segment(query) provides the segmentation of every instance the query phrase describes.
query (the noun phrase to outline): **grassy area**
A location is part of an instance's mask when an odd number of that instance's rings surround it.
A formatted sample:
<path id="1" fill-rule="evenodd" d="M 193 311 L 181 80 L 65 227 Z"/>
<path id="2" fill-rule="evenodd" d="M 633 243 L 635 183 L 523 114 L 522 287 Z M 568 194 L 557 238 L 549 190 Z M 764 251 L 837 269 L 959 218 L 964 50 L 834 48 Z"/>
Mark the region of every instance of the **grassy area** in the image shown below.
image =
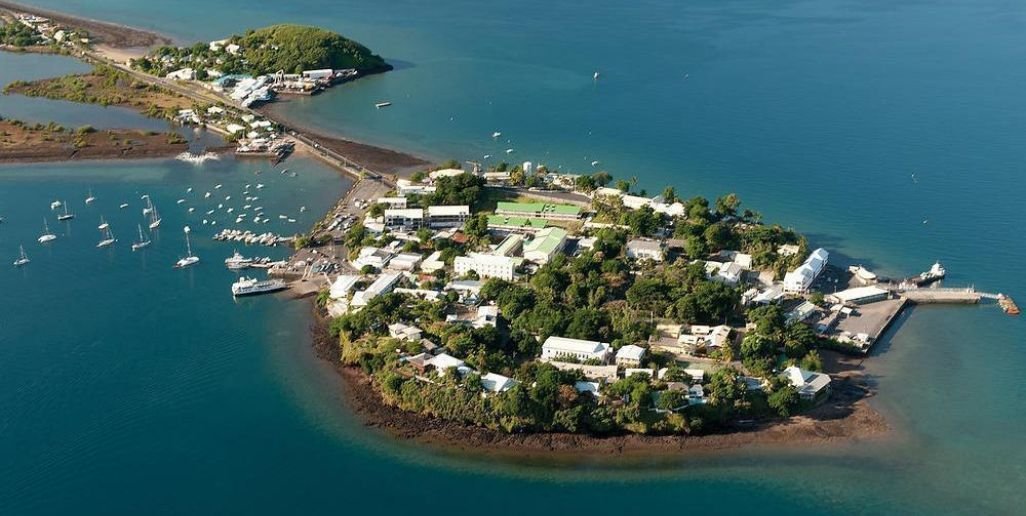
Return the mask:
<path id="1" fill-rule="evenodd" d="M 121 106 L 136 109 L 148 116 L 159 118 L 170 118 L 180 110 L 192 107 L 192 103 L 189 99 L 159 87 L 132 79 L 128 74 L 110 67 L 98 66 L 91 73 L 72 75 L 29 82 L 19 81 L 10 84 L 3 89 L 5 94 L 15 94 L 107 106 Z"/>

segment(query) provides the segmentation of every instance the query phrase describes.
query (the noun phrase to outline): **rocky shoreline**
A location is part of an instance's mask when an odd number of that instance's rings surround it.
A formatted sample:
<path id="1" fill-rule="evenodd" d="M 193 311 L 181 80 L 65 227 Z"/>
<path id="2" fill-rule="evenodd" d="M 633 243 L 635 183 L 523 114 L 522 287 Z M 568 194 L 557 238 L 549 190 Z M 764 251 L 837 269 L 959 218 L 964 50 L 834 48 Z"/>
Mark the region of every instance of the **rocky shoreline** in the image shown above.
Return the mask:
<path id="1" fill-rule="evenodd" d="M 386 405 L 370 377 L 357 367 L 344 366 L 340 363 L 338 346 L 328 333 L 327 321 L 315 307 L 315 321 L 312 326 L 313 344 L 318 357 L 331 363 L 344 382 L 344 399 L 364 426 L 380 430 L 392 437 L 447 451 L 491 456 L 564 458 L 577 457 L 657 456 L 681 452 L 712 452 L 761 447 L 803 447 L 832 445 L 883 439 L 891 435 L 891 428 L 881 414 L 869 406 L 867 398 L 871 393 L 856 377 L 846 378 L 828 402 L 811 411 L 789 419 L 763 422 L 733 432 L 698 436 L 650 436 L 633 434 L 610 436 L 558 433 L 507 434 L 485 428 L 465 425 L 405 411 Z"/>

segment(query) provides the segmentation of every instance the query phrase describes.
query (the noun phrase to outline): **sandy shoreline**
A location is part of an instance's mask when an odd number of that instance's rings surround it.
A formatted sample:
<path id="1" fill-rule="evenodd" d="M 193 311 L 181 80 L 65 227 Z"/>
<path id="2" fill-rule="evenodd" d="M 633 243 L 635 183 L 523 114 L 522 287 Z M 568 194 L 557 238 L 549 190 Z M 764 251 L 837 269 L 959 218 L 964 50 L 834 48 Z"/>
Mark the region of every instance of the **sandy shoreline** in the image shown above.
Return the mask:
<path id="1" fill-rule="evenodd" d="M 365 426 L 377 429 L 394 438 L 441 450 L 473 455 L 518 458 L 551 458 L 555 459 L 664 456 L 671 453 L 722 452 L 750 448 L 805 448 L 885 440 L 894 434 L 882 415 L 870 406 L 863 392 L 865 387 L 855 380 L 845 380 L 828 402 L 805 414 L 782 421 L 767 422 L 736 432 L 698 436 L 648 436 L 631 434 L 605 437 L 576 434 L 548 433 L 508 434 L 484 428 L 464 425 L 405 411 L 386 405 L 368 376 L 360 368 L 343 366 L 338 359 L 338 348 L 327 333 L 326 320 L 318 313 L 314 313 L 313 342 L 318 357 L 332 364 L 344 383 L 344 398 L 349 407 Z"/>

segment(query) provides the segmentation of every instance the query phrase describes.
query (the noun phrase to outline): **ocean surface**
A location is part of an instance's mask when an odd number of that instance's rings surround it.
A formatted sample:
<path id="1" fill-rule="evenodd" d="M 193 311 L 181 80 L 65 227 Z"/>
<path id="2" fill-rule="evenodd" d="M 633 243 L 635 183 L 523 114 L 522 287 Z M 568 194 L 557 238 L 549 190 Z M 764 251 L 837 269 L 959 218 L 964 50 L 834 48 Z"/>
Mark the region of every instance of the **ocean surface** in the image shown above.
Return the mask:
<path id="1" fill-rule="evenodd" d="M 0 257 L 10 263 L 23 243 L 33 263 L 24 269 L 0 268 L 0 514 L 267 514 L 324 512 L 546 514 L 627 514 L 653 512 L 847 514 L 1020 514 L 1026 503 L 1026 453 L 1019 440 L 1026 421 L 1026 324 L 991 305 L 916 308 L 906 314 L 866 366 L 881 391 L 873 402 L 897 428 L 894 440 L 827 448 L 679 455 L 628 463 L 520 464 L 451 456 L 391 441 L 359 425 L 340 403 L 338 379 L 309 350 L 308 305 L 271 297 L 233 301 L 227 288 L 235 276 L 220 265 L 233 248 L 210 240 L 213 229 L 201 222 L 213 201 L 237 208 L 244 184 L 266 183 L 259 195 L 275 231 L 301 230 L 332 204 L 347 182 L 315 162 L 289 160 L 298 177 L 281 176 L 262 163 L 225 160 L 197 166 L 171 161 L 0 166 Z M 1020 226 L 1026 180 L 1026 95 L 1026 3 L 1000 0 L 906 1 L 744 1 L 430 2 L 180 0 L 165 3 L 124 0 L 33 0 L 33 4 L 165 32 L 181 42 L 209 39 L 284 20 L 328 26 L 364 43 L 397 65 L 397 70 L 282 106 L 286 116 L 315 128 L 436 158 L 543 163 L 569 171 L 607 170 L 655 193 L 670 183 L 684 196 L 735 192 L 768 220 L 794 226 L 843 263 L 862 263 L 887 276 L 917 273 L 939 259 L 949 269 L 948 283 L 1026 297 L 1026 239 Z M 119 111 L 0 96 L 0 116 L 112 128 L 153 122 Z M 82 70 L 81 64 L 62 58 L 0 54 L 1 82 Z M 144 192 L 152 196 L 165 218 L 151 250 L 130 252 Z M 182 271 L 169 268 L 184 251 L 182 226 L 191 225 L 200 266 Z M 112 250 L 96 250 L 98 216 L 107 216 L 120 241 Z M 49 202 L 66 198 L 78 216 L 71 224 L 57 224 Z M 61 237 L 46 248 L 36 243 L 44 216 Z M 278 255 L 285 251 L 246 248 L 244 253 Z M 90 188 L 99 199 L 92 207 L 82 202 Z M 297 224 L 279 223 L 278 212 L 298 219 Z"/>

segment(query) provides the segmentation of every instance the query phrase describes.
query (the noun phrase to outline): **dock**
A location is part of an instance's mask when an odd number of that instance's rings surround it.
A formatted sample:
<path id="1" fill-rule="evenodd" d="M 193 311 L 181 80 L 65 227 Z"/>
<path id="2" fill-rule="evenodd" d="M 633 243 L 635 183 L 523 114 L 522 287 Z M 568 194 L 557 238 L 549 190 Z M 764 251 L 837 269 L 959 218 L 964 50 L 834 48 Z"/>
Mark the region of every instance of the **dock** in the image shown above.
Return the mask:
<path id="1" fill-rule="evenodd" d="M 918 304 L 958 303 L 969 304 L 978 304 L 986 294 L 978 292 L 970 286 L 969 288 L 934 288 L 912 289 L 902 291 L 899 295 L 912 302 Z"/>

